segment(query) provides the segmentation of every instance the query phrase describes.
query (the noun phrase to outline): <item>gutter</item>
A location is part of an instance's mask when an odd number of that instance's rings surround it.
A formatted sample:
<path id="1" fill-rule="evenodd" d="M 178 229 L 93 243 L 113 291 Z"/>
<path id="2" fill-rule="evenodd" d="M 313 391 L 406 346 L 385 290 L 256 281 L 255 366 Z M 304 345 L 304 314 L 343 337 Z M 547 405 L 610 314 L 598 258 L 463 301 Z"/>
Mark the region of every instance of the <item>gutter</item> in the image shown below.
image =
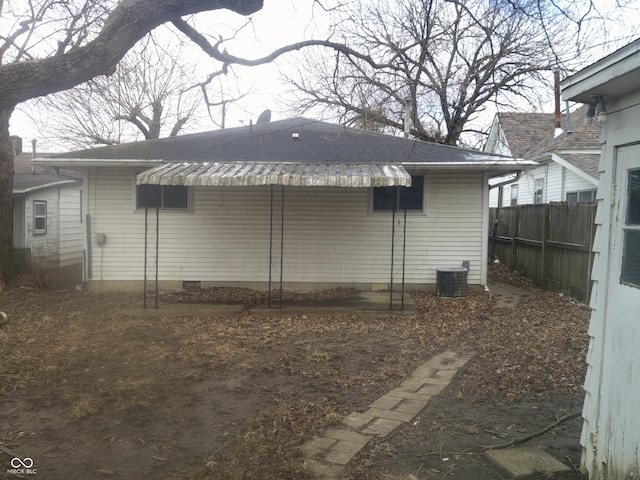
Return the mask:
<path id="1" fill-rule="evenodd" d="M 513 183 L 518 181 L 521 178 L 522 174 L 522 170 L 515 172 L 515 177 L 512 179 L 507 180 L 493 185 L 489 185 L 489 190 L 491 190 L 495 188 L 502 187 Z"/>
<path id="2" fill-rule="evenodd" d="M 43 185 L 39 185 L 34 187 L 30 187 L 22 190 L 14 190 L 13 193 L 23 195 L 29 194 L 37 191 L 44 190 L 60 186 L 76 184 L 81 182 L 81 180 L 77 178 L 72 179 L 71 177 L 66 177 L 70 180 L 64 180 Z"/>

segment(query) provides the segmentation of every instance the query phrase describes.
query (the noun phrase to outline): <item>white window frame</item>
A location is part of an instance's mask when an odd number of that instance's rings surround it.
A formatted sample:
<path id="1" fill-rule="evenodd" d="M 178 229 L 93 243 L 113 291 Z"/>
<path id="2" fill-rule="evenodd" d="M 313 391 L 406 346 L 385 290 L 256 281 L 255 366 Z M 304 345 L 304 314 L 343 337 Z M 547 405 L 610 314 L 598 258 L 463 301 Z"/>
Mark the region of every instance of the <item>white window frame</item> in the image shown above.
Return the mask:
<path id="1" fill-rule="evenodd" d="M 518 204 L 519 184 L 516 183 L 511 185 L 510 194 L 510 206 L 517 206 Z"/>
<path id="2" fill-rule="evenodd" d="M 534 179 L 534 204 L 543 204 L 545 199 L 544 191 L 545 185 L 545 177 L 539 177 Z"/>
<path id="3" fill-rule="evenodd" d="M 33 231 L 34 235 L 45 235 L 47 232 L 47 218 L 48 210 L 46 201 L 34 200 L 33 203 Z M 44 220 L 44 228 L 37 228 L 38 220 Z M 44 207 L 44 213 L 38 213 L 38 207 Z"/>
<path id="4" fill-rule="evenodd" d="M 568 203 L 572 204 L 579 203 L 591 203 L 595 202 L 596 190 L 594 189 L 590 189 L 588 190 L 583 190 L 567 192 L 565 199 Z M 591 200 L 585 201 L 586 200 L 581 200 L 581 196 L 588 193 L 590 194 Z M 577 197 L 575 201 L 570 200 L 569 197 L 574 195 Z"/>

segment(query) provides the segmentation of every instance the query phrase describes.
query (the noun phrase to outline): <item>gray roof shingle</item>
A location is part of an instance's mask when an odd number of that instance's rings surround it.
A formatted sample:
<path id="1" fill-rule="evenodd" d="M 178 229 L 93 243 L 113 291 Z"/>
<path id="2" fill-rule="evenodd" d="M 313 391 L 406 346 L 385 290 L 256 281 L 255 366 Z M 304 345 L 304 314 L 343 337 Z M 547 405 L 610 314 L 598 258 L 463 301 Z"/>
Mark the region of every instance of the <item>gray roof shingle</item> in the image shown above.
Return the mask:
<path id="1" fill-rule="evenodd" d="M 590 125 L 584 124 L 588 106 L 584 105 L 570 113 L 571 127 L 572 133 L 567 133 L 566 114 L 561 114 L 561 126 L 564 131 L 555 138 L 555 115 L 550 113 L 521 113 L 515 112 L 498 114 L 500 124 L 504 133 L 513 156 L 517 158 L 530 158 L 550 152 L 559 152 L 563 150 L 592 150 L 600 148 L 600 141 L 601 127 L 595 121 Z"/>
<path id="2" fill-rule="evenodd" d="M 235 128 L 77 151 L 55 155 L 56 158 L 73 159 L 108 159 L 113 160 L 158 159 L 182 162 L 304 162 L 353 164 L 357 163 L 394 164 L 413 162 L 424 164 L 443 162 L 453 164 L 460 163 L 513 162 L 512 158 L 476 151 L 396 137 L 304 118 L 295 118 Z"/>

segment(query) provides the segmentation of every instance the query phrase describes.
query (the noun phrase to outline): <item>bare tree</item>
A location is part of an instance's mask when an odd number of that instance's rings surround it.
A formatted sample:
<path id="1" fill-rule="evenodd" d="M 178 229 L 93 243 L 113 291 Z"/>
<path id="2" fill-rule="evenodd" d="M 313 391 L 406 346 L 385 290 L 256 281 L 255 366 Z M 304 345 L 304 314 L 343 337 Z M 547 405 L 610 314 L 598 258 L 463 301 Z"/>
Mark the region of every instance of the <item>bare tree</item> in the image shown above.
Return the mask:
<path id="1" fill-rule="evenodd" d="M 119 2 L 100 0 L 5 0 L 0 2 L 0 142 L 0 291 L 12 272 L 12 233 L 11 214 L 13 179 L 13 152 L 9 129 L 11 115 L 17 105 L 27 100 L 68 89 L 99 76 L 114 73 L 116 65 L 135 44 L 156 27 L 184 16 L 206 11 L 226 9 L 246 16 L 262 9 L 262 0 L 123 0 Z"/>
<path id="2" fill-rule="evenodd" d="M 97 77 L 74 88 L 42 98 L 38 103 L 38 107 L 47 113 L 46 120 L 40 122 L 40 130 L 49 136 L 56 138 L 64 144 L 84 148 L 100 145 L 109 145 L 142 139 L 155 139 L 164 136 L 175 136 L 196 116 L 198 107 L 203 107 L 200 92 L 194 87 L 196 75 L 194 66 L 190 66 L 181 60 L 184 56 L 182 50 L 159 42 L 150 34 L 130 51 L 117 66 L 113 75 Z"/>
<path id="3" fill-rule="evenodd" d="M 410 101 L 411 134 L 417 139 L 456 145 L 474 117 L 491 103 L 504 106 L 520 100 L 531 103 L 539 93 L 539 87 L 552 81 L 551 70 L 564 67 L 582 41 L 576 34 L 596 10 L 589 2 L 557 2 L 542 0 L 387 0 L 373 2 L 361 0 L 337 19 L 335 36 L 344 38 L 350 49 L 361 53 L 360 57 L 339 51 L 332 55 L 308 55 L 296 75 L 289 76 L 289 80 L 300 93 L 295 108 L 300 114 L 315 109 L 339 118 L 344 123 L 359 123 L 364 119 L 378 128 L 404 129 L 403 112 L 405 102 Z"/>

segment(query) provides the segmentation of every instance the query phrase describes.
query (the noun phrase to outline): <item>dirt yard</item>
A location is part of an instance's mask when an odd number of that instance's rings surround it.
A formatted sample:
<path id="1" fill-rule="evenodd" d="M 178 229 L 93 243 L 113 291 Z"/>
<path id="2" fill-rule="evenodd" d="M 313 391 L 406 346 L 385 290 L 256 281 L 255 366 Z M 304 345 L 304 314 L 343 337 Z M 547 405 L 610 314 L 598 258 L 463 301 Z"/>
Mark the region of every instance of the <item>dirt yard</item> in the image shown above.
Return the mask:
<path id="1" fill-rule="evenodd" d="M 353 292 L 336 290 L 288 300 L 315 303 L 317 315 L 254 315 L 250 309 L 265 298 L 255 292 L 236 289 L 187 293 L 188 300 L 240 302 L 248 306 L 239 314 L 226 317 L 181 316 L 156 318 L 127 316 L 121 310 L 141 298 L 122 294 L 97 295 L 78 290 L 70 277 L 66 283 L 25 277 L 0 297 L 0 310 L 8 313 L 8 321 L 0 330 L 0 478 L 59 479 L 312 479 L 298 448 L 314 434 L 354 411 L 365 411 L 371 402 L 394 387 L 431 356 L 446 349 L 476 353 L 450 384 L 412 423 L 367 446 L 346 469 L 344 479 L 411 479 L 484 480 L 505 478 L 503 474 L 485 460 L 482 449 L 525 437 L 582 408 L 589 309 L 569 298 L 535 290 L 515 309 L 498 308 L 495 297 L 483 292 L 461 299 L 447 299 L 428 294 L 413 294 L 419 313 L 411 316 L 329 315 L 322 311 L 323 300 L 335 302 Z M 574 469 L 562 479 L 584 478 L 578 473 L 580 420 L 574 418 L 522 444 L 539 446 Z M 31 458 L 36 473 L 18 476 L 11 473 L 11 458 Z M 496 266 L 491 273 L 495 281 L 527 283 Z M 166 300 L 185 301 L 184 294 L 171 294 Z"/>

